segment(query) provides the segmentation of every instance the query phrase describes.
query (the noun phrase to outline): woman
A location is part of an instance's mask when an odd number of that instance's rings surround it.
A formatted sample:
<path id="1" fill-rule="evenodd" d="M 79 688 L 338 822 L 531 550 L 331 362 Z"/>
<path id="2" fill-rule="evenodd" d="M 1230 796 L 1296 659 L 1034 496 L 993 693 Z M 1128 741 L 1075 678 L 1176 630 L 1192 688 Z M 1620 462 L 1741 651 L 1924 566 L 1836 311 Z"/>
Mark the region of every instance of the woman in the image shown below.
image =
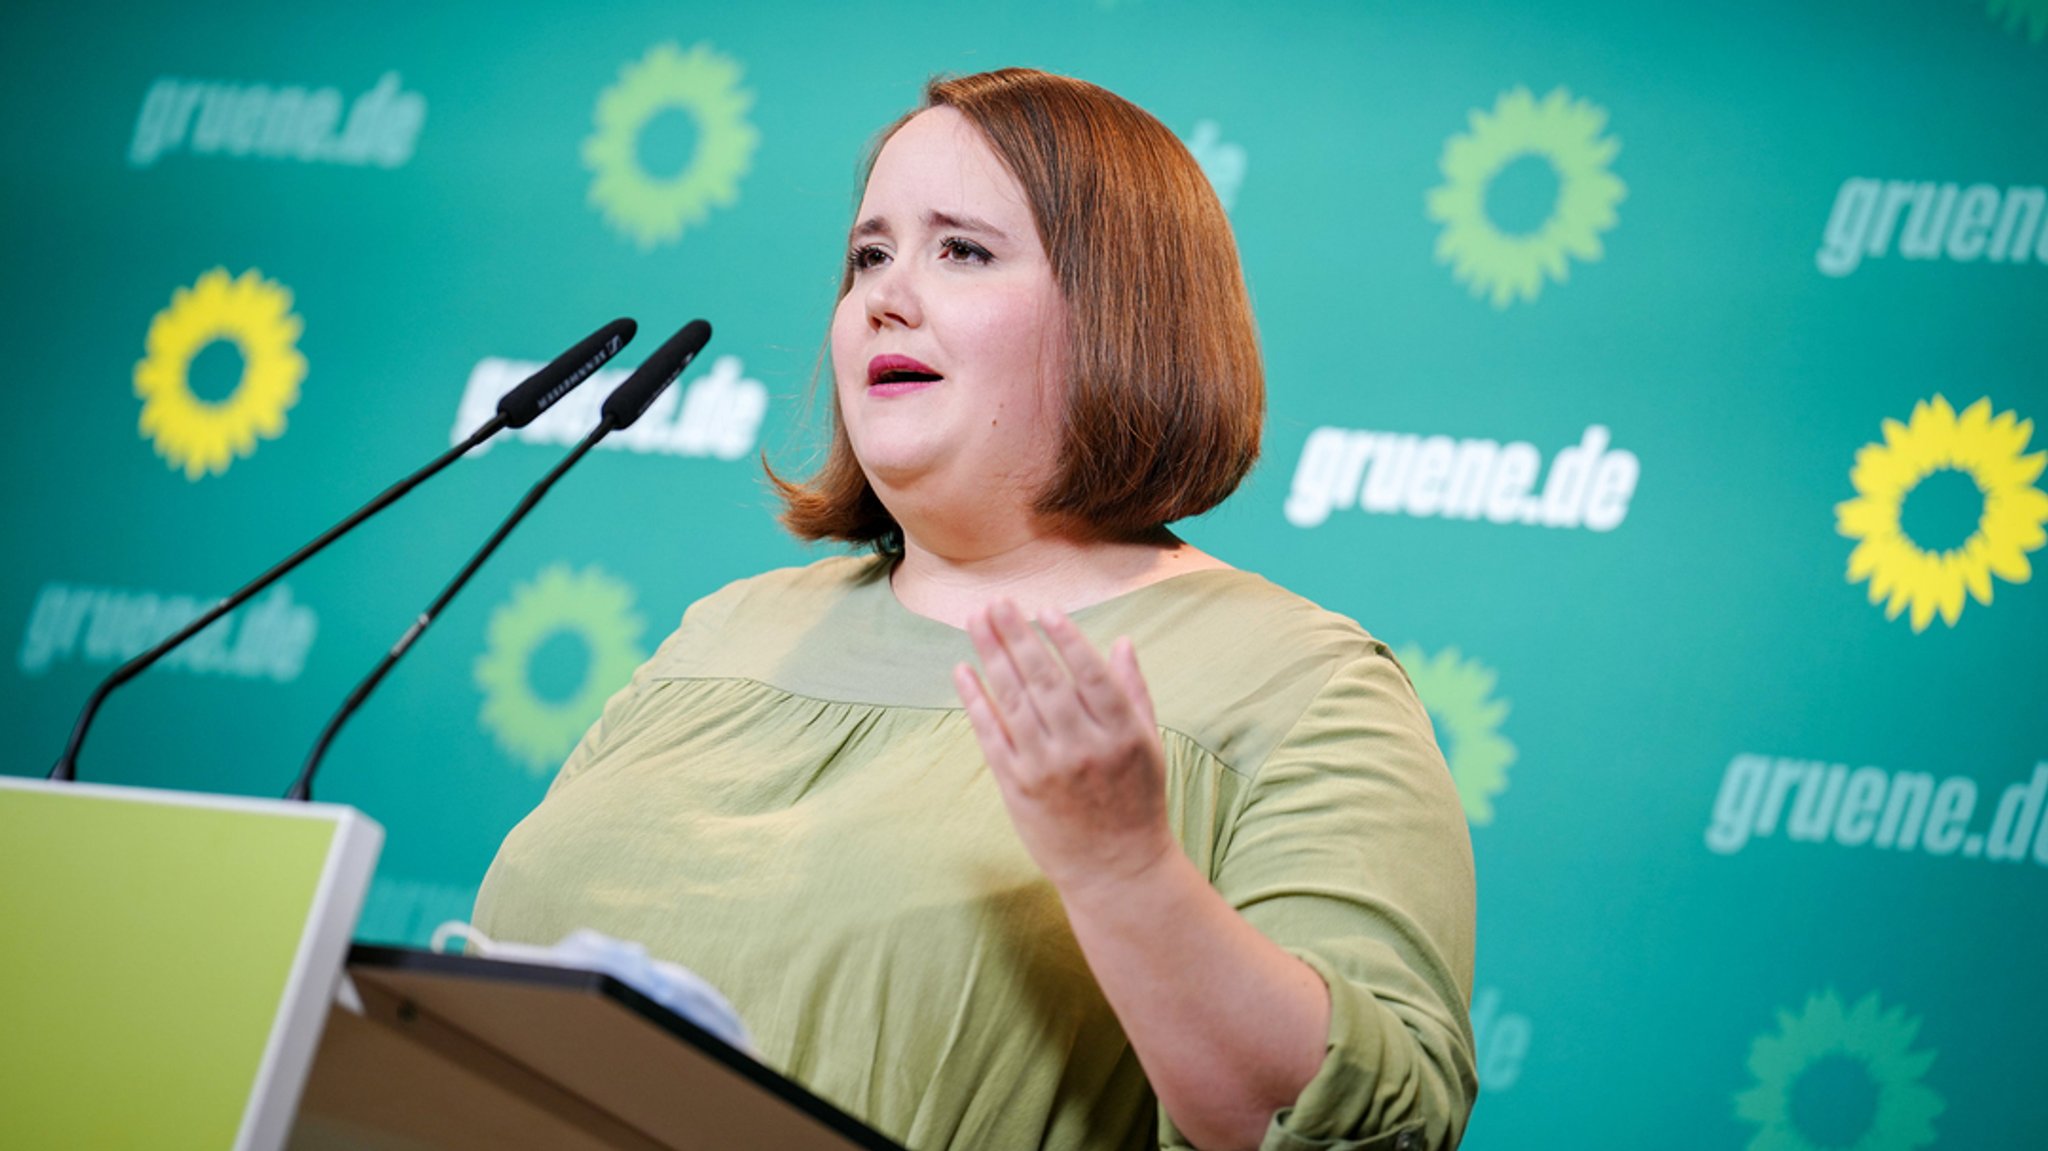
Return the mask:
<path id="1" fill-rule="evenodd" d="M 499 938 L 549 942 L 582 925 L 634 940 L 701 973 L 730 996 L 769 1062 L 912 1148 L 1409 1148 L 1455 1146 L 1475 1092 L 1469 1026 L 1474 878 L 1463 817 L 1424 712 L 1388 650 L 1353 624 L 1175 539 L 1165 524 L 1211 508 L 1234 488 L 1256 457 L 1263 387 L 1248 301 L 1227 223 L 1201 172 L 1172 134 L 1142 110 L 1090 84 L 1023 69 L 932 83 L 924 106 L 886 131 L 866 180 L 831 335 L 836 425 L 829 459 L 808 484 L 776 480 L 797 535 L 865 543 L 874 551 L 744 580 L 698 602 L 573 753 L 544 801 L 507 839 L 478 899 L 477 926 Z"/>

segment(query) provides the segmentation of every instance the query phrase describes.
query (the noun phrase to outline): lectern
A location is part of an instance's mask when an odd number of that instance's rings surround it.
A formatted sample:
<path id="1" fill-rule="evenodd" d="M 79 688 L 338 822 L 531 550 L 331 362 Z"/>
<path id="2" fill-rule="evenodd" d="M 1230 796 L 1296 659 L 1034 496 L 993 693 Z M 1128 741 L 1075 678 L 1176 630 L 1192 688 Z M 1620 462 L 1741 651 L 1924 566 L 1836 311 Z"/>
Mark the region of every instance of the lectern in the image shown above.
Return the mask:
<path id="1" fill-rule="evenodd" d="M 432 1149 L 694 1151 L 903 1151 L 885 1136 L 608 975 L 590 971 L 349 944 L 383 837 L 376 823 L 345 807 L 0 777 L 0 1147 L 252 1151 L 428 1151 Z"/>
<path id="2" fill-rule="evenodd" d="M 296 1151 L 441 1148 L 504 1151 L 902 1151 L 901 1147 L 839 1109 L 608 975 L 597 972 L 359 945 L 351 952 L 342 993 L 333 1008 L 290 1146 Z"/>
<path id="3" fill-rule="evenodd" d="M 269 1151 L 283 1144 L 382 841 L 382 828 L 348 807 L 0 777 L 0 1148 L 129 1148 Z"/>

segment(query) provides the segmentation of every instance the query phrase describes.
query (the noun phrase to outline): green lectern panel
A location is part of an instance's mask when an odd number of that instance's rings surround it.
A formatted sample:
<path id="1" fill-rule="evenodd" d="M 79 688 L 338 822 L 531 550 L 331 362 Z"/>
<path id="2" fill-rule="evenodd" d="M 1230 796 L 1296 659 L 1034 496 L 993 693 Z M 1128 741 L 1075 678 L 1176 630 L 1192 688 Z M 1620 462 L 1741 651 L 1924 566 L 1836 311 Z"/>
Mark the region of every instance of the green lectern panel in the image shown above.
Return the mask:
<path id="1" fill-rule="evenodd" d="M 109 788 L 25 786 L 11 781 L 0 792 L 0 1021 L 0 1143 L 12 1146 L 206 1148 L 249 1146 L 259 1102 L 282 1047 L 282 1019 L 297 992 L 325 902 L 334 902 L 328 875 L 349 825 L 367 822 L 345 809 Z M 278 1085 L 295 1097 L 297 1082 Z"/>

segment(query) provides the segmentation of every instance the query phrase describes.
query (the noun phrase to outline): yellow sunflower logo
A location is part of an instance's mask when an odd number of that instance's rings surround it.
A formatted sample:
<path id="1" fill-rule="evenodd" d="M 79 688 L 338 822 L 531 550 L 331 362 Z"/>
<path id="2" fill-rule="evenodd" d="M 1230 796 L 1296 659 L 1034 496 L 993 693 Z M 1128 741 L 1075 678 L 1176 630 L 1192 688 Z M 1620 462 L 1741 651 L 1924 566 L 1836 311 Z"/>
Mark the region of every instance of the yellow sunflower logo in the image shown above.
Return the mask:
<path id="1" fill-rule="evenodd" d="M 623 685 L 646 656 L 638 645 L 645 624 L 633 610 L 633 590 L 594 566 L 577 573 L 557 563 L 515 589 L 511 599 L 494 612 L 487 627 L 487 650 L 474 663 L 474 680 L 485 695 L 479 719 L 501 747 L 537 774 L 560 763 L 600 712 L 609 695 Z M 535 688 L 536 658 L 559 637 L 580 641 L 582 678 L 572 691 L 558 698 Z"/>
<path id="2" fill-rule="evenodd" d="M 1942 1098 L 1921 1081 L 1936 1054 L 1909 1050 L 1921 1024 L 1898 1007 L 1883 1011 L 1875 994 L 1868 995 L 1849 1010 L 1831 988 L 1809 998 L 1800 1016 L 1780 1011 L 1778 1031 L 1757 1037 L 1746 1061 L 1756 1085 L 1734 1097 L 1736 1115 L 1759 1126 L 1746 1151 L 1820 1151 L 1824 1148 L 1847 1148 L 1851 1151 L 1906 1151 L 1931 1144 L 1936 1136 L 1932 1121 L 1946 1108 Z"/>
<path id="3" fill-rule="evenodd" d="M 1440 741 L 1449 741 L 1445 756 L 1470 824 L 1489 825 L 1494 815 L 1492 799 L 1508 786 L 1508 770 L 1516 760 L 1517 748 L 1499 732 L 1511 706 L 1508 701 L 1494 698 L 1498 673 L 1477 660 L 1462 658 L 1457 648 L 1447 648 L 1430 657 L 1412 644 L 1395 653 L 1434 722 Z"/>
<path id="4" fill-rule="evenodd" d="M 2024 454 L 2034 425 L 2009 411 L 1993 417 L 1990 399 L 1982 398 L 1958 416 L 1943 395 L 1916 404 L 1908 424 L 1884 420 L 1883 441 L 1859 448 L 1850 479 L 1859 496 L 1836 506 L 1838 533 L 1859 541 L 1847 561 L 1848 582 L 1868 580 L 1870 602 L 1886 601 L 1886 618 L 1895 620 L 1909 604 L 1913 631 L 1923 632 L 1937 612 L 1954 627 L 1964 606 L 1965 591 L 1987 607 L 1992 599 L 1992 575 L 2018 585 L 2032 577 L 2027 554 L 2048 543 L 2048 495 L 2033 485 L 2048 462 L 2048 453 Z M 1945 470 L 1960 473 L 1974 482 L 1983 502 L 1974 532 L 1959 546 L 1937 552 L 1916 543 L 1900 525 L 1904 502 L 1928 477 Z"/>
<path id="5" fill-rule="evenodd" d="M 2048 35 L 2048 0 L 1988 0 L 1987 11 L 1991 18 L 2016 35 L 2024 35 L 2030 42 L 2039 43 Z"/>
<path id="6" fill-rule="evenodd" d="M 729 206 L 737 200 L 740 180 L 748 173 L 759 135 L 746 118 L 754 97 L 740 86 L 740 64 L 700 43 L 684 55 L 673 42 L 656 46 L 638 61 L 622 68 L 619 80 L 601 94 L 595 110 L 595 133 L 583 142 L 583 164 L 596 174 L 587 194 L 611 225 L 633 238 L 643 250 L 680 239 L 685 228 L 703 222 L 713 206 Z M 647 172 L 638 158 L 642 132 L 657 115 L 670 110 L 684 111 L 696 122 L 696 142 L 690 162 L 672 178 L 658 178 Z"/>
<path id="7" fill-rule="evenodd" d="M 171 467 L 183 469 L 189 481 L 226 471 L 234 459 L 254 453 L 257 438 L 274 439 L 284 433 L 286 413 L 296 404 L 307 363 L 296 347 L 303 323 L 291 310 L 292 292 L 253 269 L 233 279 L 223 267 L 205 272 L 192 287 L 175 289 L 170 306 L 155 315 L 146 335 L 147 356 L 136 364 L 133 380 L 136 394 L 143 402 L 138 428 Z M 191 389 L 188 374 L 194 358 L 211 343 L 230 340 L 240 352 L 243 368 L 238 385 L 226 399 L 216 403 L 200 399 Z"/>
<path id="8" fill-rule="evenodd" d="M 1546 277 L 1562 284 L 1568 277 L 1568 260 L 1598 261 L 1605 253 L 1599 236 L 1617 224 L 1616 205 L 1625 197 L 1625 184 L 1607 169 L 1621 147 L 1616 139 L 1601 136 L 1608 114 L 1589 102 L 1573 99 L 1563 87 L 1552 90 L 1539 104 L 1527 88 L 1519 86 L 1501 95 L 1490 113 L 1476 109 L 1470 113 L 1470 132 L 1449 138 L 1439 164 L 1446 182 L 1427 193 L 1428 216 L 1444 225 L 1436 246 L 1437 261 L 1452 264 L 1455 277 L 1500 310 L 1516 298 L 1534 302 Z M 1487 192 L 1497 176 L 1512 163 L 1528 156 L 1548 161 L 1559 185 L 1549 218 L 1527 233 L 1504 230 L 1487 214 Z"/>

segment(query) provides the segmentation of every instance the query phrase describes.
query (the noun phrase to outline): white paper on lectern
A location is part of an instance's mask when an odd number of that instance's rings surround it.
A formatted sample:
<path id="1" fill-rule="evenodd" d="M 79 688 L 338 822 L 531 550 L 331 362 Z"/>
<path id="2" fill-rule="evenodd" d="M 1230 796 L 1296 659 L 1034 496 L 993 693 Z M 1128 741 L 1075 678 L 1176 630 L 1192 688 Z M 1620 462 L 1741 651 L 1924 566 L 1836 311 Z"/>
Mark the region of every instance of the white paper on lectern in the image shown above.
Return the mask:
<path id="1" fill-rule="evenodd" d="M 468 924 L 450 920 L 440 925 L 433 934 L 429 949 L 440 952 L 451 939 L 460 939 L 482 957 L 586 971 L 610 976 L 749 1056 L 758 1056 L 746 1026 L 728 1000 L 704 978 L 682 966 L 649 956 L 643 945 L 586 928 L 573 932 L 551 947 L 495 941 Z"/>

